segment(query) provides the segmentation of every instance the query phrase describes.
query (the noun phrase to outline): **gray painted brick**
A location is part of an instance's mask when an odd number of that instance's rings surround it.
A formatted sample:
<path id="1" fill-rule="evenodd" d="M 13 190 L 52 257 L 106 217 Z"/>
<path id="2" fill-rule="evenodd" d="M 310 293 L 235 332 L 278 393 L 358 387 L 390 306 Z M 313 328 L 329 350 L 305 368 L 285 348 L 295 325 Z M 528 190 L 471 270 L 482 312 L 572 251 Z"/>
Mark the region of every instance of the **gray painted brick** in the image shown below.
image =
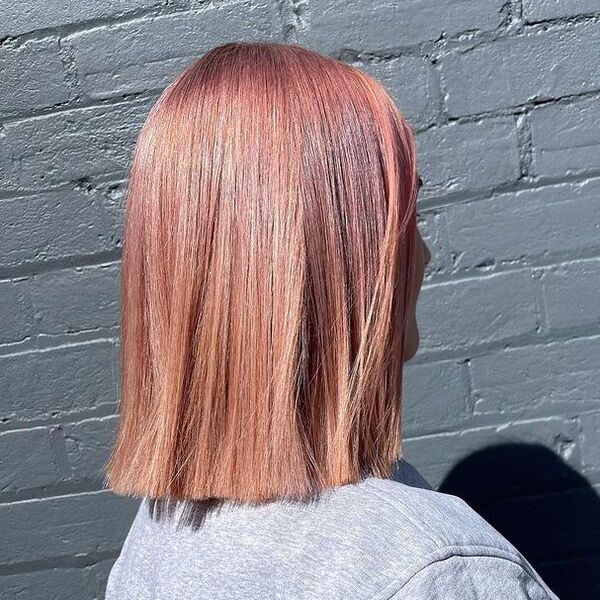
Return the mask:
<path id="1" fill-rule="evenodd" d="M 551 177 L 556 177 L 569 173 L 579 173 L 599 169 L 598 156 L 600 152 L 600 121 L 598 117 L 600 106 L 600 98 L 594 97 L 568 105 L 551 104 L 532 110 L 531 123 L 534 165 L 536 174 Z"/>
<path id="2" fill-rule="evenodd" d="M 73 495 L 23 501 L 0 505 L 0 539 L 4 540 L 0 547 L 0 563 L 7 564 L 29 561 L 36 561 L 74 555 L 118 551 L 139 505 L 139 500 L 118 497 L 108 491 L 100 491 Z"/>
<path id="3" fill-rule="evenodd" d="M 523 13 L 523 17 L 527 22 L 532 22 L 563 17 L 569 17 L 587 13 L 600 12 L 600 0 L 523 0 L 522 9 Z"/>
<path id="4" fill-rule="evenodd" d="M 431 212 L 420 213 L 417 207 L 418 220 L 417 218 L 417 224 L 420 234 L 427 245 L 431 253 L 431 260 L 426 269 L 426 277 L 433 273 L 445 271 L 450 267 L 450 261 L 447 240 L 445 217 L 444 213 L 440 215 L 437 211 Z"/>
<path id="5" fill-rule="evenodd" d="M 45 272 L 36 276 L 31 284 L 32 302 L 35 311 L 36 329 L 39 333 L 50 334 L 57 334 L 74 332 L 118 325 L 119 315 L 119 265 L 111 264 Z"/>
<path id="6" fill-rule="evenodd" d="M 595 412 L 586 414 L 581 417 L 582 425 L 582 441 L 583 459 L 585 467 L 595 470 L 600 469 L 600 412 Z M 597 388 L 600 387 L 597 383 Z"/>
<path id="7" fill-rule="evenodd" d="M 541 279 L 547 318 L 550 328 L 557 328 L 577 326 L 587 326 L 591 327 L 600 325 L 600 296 L 599 292 L 600 272 L 600 260 L 594 259 L 566 263 L 546 269 Z"/>
<path id="8" fill-rule="evenodd" d="M 251 2 L 247 1 L 206 6 L 202 11 L 160 16 L 151 20 L 138 20 L 108 27 L 99 28 L 74 34 L 71 39 L 75 52 L 76 63 L 84 91 L 91 98 L 103 98 L 121 94 L 165 87 L 174 76 L 212 47 L 231 41 L 274 39 L 275 17 L 271 4 L 267 0 Z M 168 36 L 169 44 L 163 43 Z"/>
<path id="9" fill-rule="evenodd" d="M 600 354 L 600 337 L 570 340 L 517 348 L 511 348 L 483 356 L 470 358 L 472 387 L 475 404 L 474 410 L 478 414 L 514 415 L 523 415 L 550 410 L 555 413 L 577 411 L 585 405 L 600 401 L 600 364 L 597 358 Z"/>
<path id="10" fill-rule="evenodd" d="M 446 92 L 446 104 L 450 115 L 458 116 L 496 110 L 506 107 L 519 105 L 536 100 L 546 100 L 600 89 L 600 71 L 598 67 L 597 54 L 600 43 L 600 23 L 590 23 L 560 29 L 544 30 L 517 37 L 502 37 L 488 44 L 479 45 L 471 50 L 460 49 L 440 58 L 443 85 Z"/>
<path id="11" fill-rule="evenodd" d="M 53 569 L 8 575 L 0 577 L 0 600 L 99 600 L 102 596 L 96 596 L 93 587 L 89 582 L 89 573 L 87 569 L 79 568 L 53 568 Z"/>
<path id="12" fill-rule="evenodd" d="M 355 65 L 375 78 L 384 85 L 393 98 L 400 111 L 415 130 L 435 122 L 438 109 L 438 92 L 432 67 L 426 58 L 411 56 L 372 64 L 359 64 Z"/>
<path id="13" fill-rule="evenodd" d="M 89 571 L 93 582 L 93 588 L 95 592 L 95 599 L 100 600 L 105 598 L 106 586 L 110 571 L 116 559 L 110 559 L 108 560 L 103 560 L 89 567 Z"/>
<path id="14" fill-rule="evenodd" d="M 44 427 L 39 427 L 22 431 L 11 431 L 0 433 L 0 455 L 2 459 L 0 463 L 0 493 L 18 491 L 25 488 L 40 487 L 57 481 L 58 474 L 54 461 L 49 429 Z"/>
<path id="15" fill-rule="evenodd" d="M 4 125 L 3 153 L 0 157 L 0 190 L 34 190 L 90 176 L 107 173 L 122 176 L 126 174 L 136 136 L 145 119 L 151 103 L 147 100 L 112 105 L 74 109 L 21 121 L 12 121 Z"/>
<path id="16" fill-rule="evenodd" d="M 502 2 L 498 0 L 479 2 L 475 0 L 466 0 L 456 3 L 439 2 L 435 0 L 406 0 L 400 3 L 381 0 L 312 0 L 303 11 L 299 30 L 297 34 L 299 43 L 329 53 L 346 49 L 371 51 L 403 47 L 438 38 L 443 35 L 450 36 L 463 31 L 476 29 L 486 31 L 496 29 L 502 21 Z"/>
<path id="17" fill-rule="evenodd" d="M 55 2 L 49 3 L 44 0 L 28 0 L 25 5 L 18 0 L 6 0 L 2 5 L 3 15 L 0 27 L 0 37 L 15 36 L 38 29 L 51 28 L 93 19 L 116 17 L 137 9 L 158 6 L 166 4 L 166 0 L 71 0 L 67 2 Z"/>
<path id="18" fill-rule="evenodd" d="M 491 198 L 449 206 L 446 210 L 446 219 L 451 253 L 455 256 L 455 268 L 462 269 L 487 264 L 517 261 L 526 262 L 530 259 L 547 259 L 558 258 L 564 254 L 600 248 L 600 179 L 576 183 L 566 183 L 534 189 L 495 195 Z"/>
<path id="19" fill-rule="evenodd" d="M 0 237 L 0 267 L 12 267 L 27 262 L 54 260 L 114 250 L 120 246 L 122 231 L 122 193 L 117 189 L 95 188 L 90 190 L 78 189 L 66 189 L 39 193 L 35 195 L 0 201 L 0 220 L 6 234 Z"/>
<path id="20" fill-rule="evenodd" d="M 0 49 L 0 73 L 2 73 L 2 85 L 0 89 L 0 116 L 10 115 L 30 110 L 54 106 L 66 102 L 69 98 L 69 92 L 65 79 L 63 64 L 59 54 L 58 38 L 48 38 L 40 40 L 32 40 L 18 46 L 5 44 Z"/>
<path id="21" fill-rule="evenodd" d="M 417 147 L 420 173 L 424 183 L 422 191 L 423 197 L 443 195 L 452 192 L 489 188 L 500 184 L 515 181 L 520 174 L 517 138 L 515 120 L 511 117 L 470 123 L 453 123 L 442 127 L 432 128 L 417 135 Z"/>
<path id="22" fill-rule="evenodd" d="M 465 381 L 463 365 L 458 362 L 444 361 L 425 364 L 407 364 L 404 369 L 404 390 L 402 398 L 403 424 L 403 435 L 408 437 L 442 430 L 446 428 L 457 427 L 469 417 L 468 403 L 468 392 Z"/>
<path id="23" fill-rule="evenodd" d="M 31 299 L 26 279 L 10 280 L 0 281 L 0 321 L 3 325 L 0 329 L 0 343 L 15 342 L 23 340 L 31 334 L 33 323 L 33 315 L 31 303 Z"/>
<path id="24" fill-rule="evenodd" d="M 533 281 L 530 273 L 526 271 L 516 271 L 497 274 L 491 276 L 424 286 L 416 309 L 421 337 L 421 350 L 425 352 L 466 348 L 475 345 L 488 343 L 534 332 L 537 324 L 534 301 Z"/>
<path id="25" fill-rule="evenodd" d="M 582 463 L 577 423 L 559 417 L 510 423 L 500 425 L 470 429 L 466 428 L 461 431 L 412 438 L 405 441 L 405 457 L 424 473 L 427 473 L 427 479 L 434 487 L 438 487 L 450 470 L 451 466 L 479 451 L 496 444 L 541 444 L 558 454 L 572 467 L 581 470 Z"/>
<path id="26" fill-rule="evenodd" d="M 92 419 L 74 423 L 70 423 L 63 426 L 69 462 L 73 473 L 76 478 L 93 478 L 102 479 L 104 467 L 109 456 L 117 421 L 115 415 L 98 419 Z"/>
<path id="27" fill-rule="evenodd" d="M 57 347 L 42 351 L 36 350 L 0 357 L 0 388 L 2 392 L 0 406 L 0 420 L 9 423 L 41 418 L 71 415 L 105 406 L 114 407 L 117 401 L 118 387 L 118 353 L 114 343 L 107 341 Z"/>

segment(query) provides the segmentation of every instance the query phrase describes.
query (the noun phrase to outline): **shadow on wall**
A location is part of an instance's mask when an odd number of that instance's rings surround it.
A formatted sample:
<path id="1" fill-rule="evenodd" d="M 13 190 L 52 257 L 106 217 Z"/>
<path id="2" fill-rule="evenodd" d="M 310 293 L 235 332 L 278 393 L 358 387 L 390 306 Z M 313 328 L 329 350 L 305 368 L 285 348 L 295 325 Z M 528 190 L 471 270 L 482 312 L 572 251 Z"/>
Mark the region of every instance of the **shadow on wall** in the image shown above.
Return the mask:
<path id="1" fill-rule="evenodd" d="M 522 552 L 554 592 L 563 600 L 586 598 L 600 598 L 600 498 L 588 481 L 547 448 L 540 445 L 516 444 L 503 444 L 489 447 L 474 453 L 461 461 L 452 469 L 441 484 L 439 491 L 461 497 Z"/>

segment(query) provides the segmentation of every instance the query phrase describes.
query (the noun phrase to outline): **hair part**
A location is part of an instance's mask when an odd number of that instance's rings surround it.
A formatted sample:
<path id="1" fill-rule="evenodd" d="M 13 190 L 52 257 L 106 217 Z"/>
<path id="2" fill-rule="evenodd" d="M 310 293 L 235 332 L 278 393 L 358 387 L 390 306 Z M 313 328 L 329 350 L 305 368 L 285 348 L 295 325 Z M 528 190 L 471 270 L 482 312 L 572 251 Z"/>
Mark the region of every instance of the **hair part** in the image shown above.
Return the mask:
<path id="1" fill-rule="evenodd" d="M 106 471 L 108 484 L 117 494 L 182 499 L 222 498 L 245 502 L 308 498 L 326 488 L 356 482 L 367 476 L 385 477 L 401 454 L 400 400 L 402 383 L 402 354 L 416 224 L 415 202 L 417 183 L 413 135 L 382 86 L 358 69 L 298 46 L 266 43 L 234 43 L 215 48 L 185 70 L 168 86 L 150 112 L 136 142 L 128 185 L 121 281 L 121 371 L 120 416 L 116 441 Z"/>

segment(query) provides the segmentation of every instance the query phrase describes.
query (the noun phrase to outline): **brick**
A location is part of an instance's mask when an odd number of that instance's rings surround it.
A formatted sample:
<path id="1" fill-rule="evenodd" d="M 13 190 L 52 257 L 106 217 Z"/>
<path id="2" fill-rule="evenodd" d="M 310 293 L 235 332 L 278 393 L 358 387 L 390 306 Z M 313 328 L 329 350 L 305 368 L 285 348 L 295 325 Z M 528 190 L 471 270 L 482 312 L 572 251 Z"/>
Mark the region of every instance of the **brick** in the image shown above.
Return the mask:
<path id="1" fill-rule="evenodd" d="M 116 415 L 97 419 L 92 419 L 63 425 L 69 463 L 75 478 L 91 478 L 102 479 L 104 467 L 109 456 L 117 421 Z"/>
<path id="2" fill-rule="evenodd" d="M 73 109 L 20 121 L 12 121 L 4 125 L 3 153 L 0 157 L 0 189 L 10 191 L 42 189 L 52 185 L 107 173 L 122 177 L 126 174 L 136 136 L 145 119 L 151 103 L 147 100 L 139 100 L 114 105 Z"/>
<path id="3" fill-rule="evenodd" d="M 522 10 L 524 19 L 528 22 L 533 22 L 564 17 L 570 17 L 588 13 L 600 12 L 600 0 L 523 0 Z"/>
<path id="4" fill-rule="evenodd" d="M 597 157 L 600 150 L 600 121 L 598 117 L 599 98 L 591 98 L 567 105 L 555 104 L 540 107 L 531 112 L 531 125 L 535 173 L 542 176 L 556 177 L 571 173 L 580 173 L 598 169 Z"/>
<path id="5" fill-rule="evenodd" d="M 402 398 L 403 434 L 408 437 L 442 430 L 446 428 L 459 426 L 468 416 L 469 412 L 467 405 L 468 396 L 462 364 L 457 362 L 444 361 L 424 364 L 414 364 L 408 363 L 404 368 L 404 390 Z"/>
<path id="6" fill-rule="evenodd" d="M 165 87 L 175 75 L 214 46 L 231 41 L 274 39 L 275 16 L 267 0 L 247 1 L 213 5 L 209 4 L 204 10 L 160 16 L 152 19 L 142 19 L 76 33 L 70 38 L 74 48 L 75 59 L 84 92 L 91 98 L 101 98 Z"/>
<path id="7" fill-rule="evenodd" d="M 122 212 L 121 208 L 122 194 L 118 189 L 108 188 L 85 190 L 79 188 L 39 193 L 33 196 L 5 200 L 0 203 L 0 218 L 5 234 L 0 239 L 0 267 L 14 267 L 26 262 L 47 261 L 111 251 L 120 247 L 122 235 Z"/>
<path id="8" fill-rule="evenodd" d="M 377 63 L 356 65 L 383 84 L 391 95 L 400 111 L 415 130 L 435 122 L 438 109 L 438 91 L 431 65 L 425 58 L 411 56 Z"/>
<path id="9" fill-rule="evenodd" d="M 496 110 L 529 102 L 556 98 L 600 89 L 600 71 L 597 67 L 597 49 L 600 44 L 600 27 L 595 22 L 561 29 L 544 30 L 521 36 L 502 37 L 488 44 L 481 44 L 469 50 L 458 50 L 440 58 L 443 85 L 446 92 L 446 104 L 450 115 L 459 116 Z"/>
<path id="10" fill-rule="evenodd" d="M 600 364 L 597 359 L 600 352 L 600 337 L 585 339 L 576 339 L 524 347 L 513 348 L 483 356 L 471 358 L 472 393 L 475 400 L 474 411 L 478 414 L 496 414 L 506 419 L 508 415 L 525 415 L 545 412 L 572 414 L 599 400 L 600 378 Z"/>
<path id="11" fill-rule="evenodd" d="M 60 334 L 100 328 L 110 328 L 119 324 L 119 265 L 109 264 L 110 265 L 93 266 L 46 272 L 35 276 L 31 284 L 32 292 L 32 301 L 35 311 L 36 329 L 39 333 L 50 334 Z"/>
<path id="12" fill-rule="evenodd" d="M 65 79 L 63 65 L 59 53 L 59 44 L 55 37 L 46 39 L 29 41 L 18 46 L 5 44 L 0 49 L 0 68 L 3 84 L 0 90 L 0 116 L 11 115 L 32 110 L 54 106 L 66 102 L 69 98 L 69 92 Z"/>
<path id="13" fill-rule="evenodd" d="M 600 326 L 600 305 L 598 289 L 598 284 L 600 280 L 600 260 L 595 259 L 565 263 L 545 270 L 541 279 L 547 318 L 550 328 L 558 328 L 578 326 Z"/>
<path id="14" fill-rule="evenodd" d="M 548 448 L 553 454 L 559 454 L 568 465 L 575 469 L 581 469 L 581 454 L 578 437 L 577 423 L 557 417 L 475 428 L 465 428 L 461 431 L 437 434 L 407 439 L 404 444 L 406 459 L 419 469 L 434 488 L 440 487 L 453 468 L 460 468 L 463 461 L 475 459 L 478 454 L 496 448 L 500 451 L 516 444 L 532 446 L 538 445 Z M 526 452 L 523 448 L 522 458 L 527 460 Z M 491 472 L 490 477 L 498 476 Z M 505 491 L 500 488 L 499 492 Z"/>
<path id="15" fill-rule="evenodd" d="M 581 416 L 582 428 L 582 442 L 584 466 L 596 470 L 600 468 L 600 412 L 594 412 Z M 597 380 L 596 385 L 596 390 L 600 387 Z M 597 379 L 600 381 L 600 375 Z"/>
<path id="16" fill-rule="evenodd" d="M 509 262 L 559 258 L 566 253 L 576 253 L 600 247 L 600 180 L 589 180 L 583 183 L 567 183 L 534 189 L 495 195 L 487 199 L 449 206 L 445 212 L 451 253 L 455 256 L 455 268 L 460 269 Z"/>
<path id="17" fill-rule="evenodd" d="M 445 215 L 437 212 L 419 212 L 419 207 L 417 207 L 417 224 L 420 234 L 427 245 L 431 253 L 431 260 L 426 269 L 426 277 L 433 273 L 448 270 L 450 263 L 447 241 Z"/>
<path id="18" fill-rule="evenodd" d="M 417 307 L 417 316 L 421 337 L 421 352 L 455 350 L 502 340 L 534 332 L 537 325 L 534 303 L 534 295 L 532 277 L 526 270 L 502 273 L 483 278 L 475 278 L 424 286 Z"/>
<path id="19" fill-rule="evenodd" d="M 411 0 L 401 3 L 365 0 L 313 0 L 305 8 L 297 34 L 299 43 L 327 53 L 348 49 L 359 51 L 371 51 L 404 47 L 469 30 L 489 31 L 497 28 L 502 22 L 502 2 L 498 0 L 479 2 L 474 0 L 451 4 L 438 2 L 434 0 Z"/>
<path id="20" fill-rule="evenodd" d="M 518 147 L 515 122 L 512 117 L 469 123 L 453 123 L 442 127 L 432 128 L 417 135 L 417 147 L 420 173 L 424 183 L 422 190 L 423 197 L 470 190 L 484 189 L 516 180 L 520 174 Z"/>
<path id="21" fill-rule="evenodd" d="M 93 587 L 88 583 L 88 570 L 81 568 L 54 568 L 52 569 L 14 574 L 0 577 L 0 600 L 30 600 L 34 599 L 55 600 L 95 600 L 102 596 L 95 596 Z"/>
<path id="22" fill-rule="evenodd" d="M 6 492 L 13 492 L 28 488 L 39 487 L 56 482 L 59 475 L 55 466 L 52 447 L 50 440 L 49 428 L 39 427 L 22 431 L 12 431 L 0 433 L 0 455 L 3 459 L 0 463 L 0 494 Z"/>
<path id="23" fill-rule="evenodd" d="M 14 36 L 40 29 L 52 28 L 88 20 L 116 17 L 135 10 L 159 6 L 165 4 L 165 0 L 104 0 L 100 2 L 90 2 L 86 0 L 71 0 L 67 3 L 61 2 L 48 3 L 43 0 L 28 0 L 26 7 L 18 0 L 7 0 L 3 5 L 3 17 L 0 27 L 0 37 Z"/>
<path id="24" fill-rule="evenodd" d="M 90 574 L 92 577 L 95 594 L 95 598 L 99 600 L 100 599 L 105 598 L 106 587 L 110 571 L 114 565 L 115 559 L 110 559 L 101 561 L 89 567 Z"/>
<path id="25" fill-rule="evenodd" d="M 0 329 L 0 343 L 15 342 L 22 341 L 31 334 L 33 325 L 33 313 L 27 280 L 21 279 L 0 281 L 0 321 L 3 325 Z"/>
<path id="26" fill-rule="evenodd" d="M 80 554 L 118 552 L 139 506 L 139 500 L 118 497 L 106 490 L 75 495 L 23 501 L 0 505 L 0 538 L 4 541 L 0 548 L 0 563 L 5 564 L 43 560 Z"/>
<path id="27" fill-rule="evenodd" d="M 2 401 L 0 405 L 0 421 L 10 423 L 35 419 L 69 415 L 96 409 L 103 406 L 115 407 L 118 399 L 118 352 L 113 342 L 101 341 L 54 348 L 42 351 L 36 350 L 0 357 L 0 388 L 2 392 Z"/>

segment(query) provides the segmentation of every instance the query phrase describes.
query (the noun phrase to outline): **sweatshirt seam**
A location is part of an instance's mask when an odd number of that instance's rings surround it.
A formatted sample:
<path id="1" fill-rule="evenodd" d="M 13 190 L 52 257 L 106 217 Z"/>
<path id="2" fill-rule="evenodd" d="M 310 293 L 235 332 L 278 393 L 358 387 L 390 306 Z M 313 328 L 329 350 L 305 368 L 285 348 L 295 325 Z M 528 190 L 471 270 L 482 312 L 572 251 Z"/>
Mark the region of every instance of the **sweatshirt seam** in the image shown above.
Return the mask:
<path id="1" fill-rule="evenodd" d="M 370 600 L 391 600 L 418 575 L 433 565 L 455 558 L 493 558 L 506 561 L 514 564 L 521 568 L 544 593 L 547 598 L 552 598 L 546 586 L 541 584 L 536 575 L 523 560 L 519 554 L 493 546 L 468 544 L 447 546 L 440 548 L 417 562 L 407 569 L 408 574 L 394 581 L 380 591 L 377 595 L 373 596 Z"/>

